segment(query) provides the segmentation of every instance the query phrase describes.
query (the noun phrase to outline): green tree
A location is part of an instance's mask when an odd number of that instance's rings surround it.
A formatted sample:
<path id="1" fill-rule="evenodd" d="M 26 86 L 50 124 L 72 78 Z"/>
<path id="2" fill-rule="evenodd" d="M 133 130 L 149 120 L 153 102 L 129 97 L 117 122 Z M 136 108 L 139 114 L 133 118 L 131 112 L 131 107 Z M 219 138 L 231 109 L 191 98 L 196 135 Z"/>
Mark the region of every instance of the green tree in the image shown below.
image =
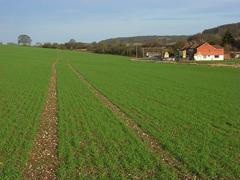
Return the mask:
<path id="1" fill-rule="evenodd" d="M 233 38 L 232 34 L 228 31 L 227 30 L 222 39 L 223 45 L 234 45 L 235 41 L 234 36 Z"/>
<path id="2" fill-rule="evenodd" d="M 76 40 L 74 39 L 70 39 L 69 44 L 76 44 Z"/>
<path id="3" fill-rule="evenodd" d="M 66 48 L 69 49 L 75 49 L 77 44 L 76 40 L 72 39 L 70 39 L 69 42 L 65 43 Z"/>
<path id="4" fill-rule="evenodd" d="M 32 41 L 31 37 L 27 35 L 23 34 L 21 35 L 19 35 L 18 38 L 18 45 L 29 45 L 30 46 Z"/>

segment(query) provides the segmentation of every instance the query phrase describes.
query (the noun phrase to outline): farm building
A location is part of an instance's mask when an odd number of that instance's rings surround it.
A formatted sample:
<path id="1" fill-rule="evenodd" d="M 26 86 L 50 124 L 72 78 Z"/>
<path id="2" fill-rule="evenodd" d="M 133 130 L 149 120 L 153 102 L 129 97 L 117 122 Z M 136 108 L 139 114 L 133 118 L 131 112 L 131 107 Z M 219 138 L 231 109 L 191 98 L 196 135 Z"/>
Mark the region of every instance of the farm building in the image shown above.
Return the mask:
<path id="1" fill-rule="evenodd" d="M 170 55 L 168 51 L 165 51 L 163 54 L 163 58 L 166 59 L 170 58 Z"/>
<path id="2" fill-rule="evenodd" d="M 158 47 L 150 47 L 146 48 L 142 48 L 143 56 L 144 57 L 151 57 L 160 56 L 161 57 L 163 49 L 164 48 Z"/>
<path id="3" fill-rule="evenodd" d="M 168 60 L 170 58 L 170 54 L 167 49 L 166 47 L 150 47 L 148 48 L 142 48 L 143 53 L 143 57 L 153 58 L 154 57 L 158 57 L 163 60 Z"/>
<path id="4" fill-rule="evenodd" d="M 188 60 L 205 61 L 223 60 L 224 60 L 224 50 L 222 47 L 214 45 L 210 45 L 210 44 L 206 42 L 199 45 L 198 44 L 188 45 L 183 48 L 182 49 L 182 58 Z"/>

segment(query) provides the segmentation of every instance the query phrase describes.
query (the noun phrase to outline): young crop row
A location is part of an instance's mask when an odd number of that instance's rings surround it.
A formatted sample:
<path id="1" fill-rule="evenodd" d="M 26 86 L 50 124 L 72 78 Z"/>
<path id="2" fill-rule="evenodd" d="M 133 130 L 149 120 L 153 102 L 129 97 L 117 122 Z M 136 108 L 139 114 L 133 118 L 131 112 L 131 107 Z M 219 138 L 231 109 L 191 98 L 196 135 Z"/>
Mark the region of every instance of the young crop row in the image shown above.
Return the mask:
<path id="1" fill-rule="evenodd" d="M 1 136 L 0 145 L 0 177 L 4 179 L 18 179 L 21 177 L 22 171 L 28 158 L 28 154 L 30 150 L 37 130 L 41 112 L 42 112 L 46 94 L 47 94 L 48 84 L 50 77 L 52 60 L 56 52 L 42 51 L 32 49 L 1 46 L 0 48 L 0 138 Z M 45 52 L 45 56 L 41 55 Z"/>
<path id="2" fill-rule="evenodd" d="M 103 56 L 91 54 L 68 53 L 64 53 L 65 59 L 69 60 L 75 69 L 79 70 L 92 85 L 99 90 L 133 119 L 144 131 L 153 136 L 175 157 L 188 166 L 190 170 L 206 178 L 236 178 L 240 177 L 239 159 L 240 145 L 239 147 L 240 131 L 240 96 L 239 92 L 240 88 L 240 72 L 238 69 L 222 68 L 217 68 L 189 65 L 171 65 L 130 62 L 125 58 L 114 56 Z"/>
<path id="3" fill-rule="evenodd" d="M 58 73 L 58 122 L 59 130 L 58 128 L 59 143 L 58 147 L 60 163 L 59 162 L 58 177 L 61 179 L 69 179 L 88 178 L 92 177 L 99 178 L 112 178 L 116 179 L 129 178 L 175 178 L 175 174 L 166 167 L 161 164 L 161 161 L 154 157 L 142 143 L 138 140 L 134 134 L 121 123 L 110 110 L 103 106 L 95 96 L 81 80 L 77 77 L 64 60 L 57 65 Z"/>

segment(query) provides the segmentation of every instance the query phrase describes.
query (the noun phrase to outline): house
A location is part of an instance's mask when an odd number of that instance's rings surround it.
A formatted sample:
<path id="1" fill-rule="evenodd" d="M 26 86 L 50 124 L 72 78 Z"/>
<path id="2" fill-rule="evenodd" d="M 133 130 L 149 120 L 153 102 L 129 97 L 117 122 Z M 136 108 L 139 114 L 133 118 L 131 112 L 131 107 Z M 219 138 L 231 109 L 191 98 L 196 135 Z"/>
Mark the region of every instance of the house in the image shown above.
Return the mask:
<path id="1" fill-rule="evenodd" d="M 198 44 L 189 44 L 184 46 L 181 50 L 182 58 L 186 60 L 207 61 L 222 60 L 224 60 L 224 50 L 222 47 L 215 45 L 210 45 L 209 43 L 205 42 L 204 43 Z"/>
<path id="2" fill-rule="evenodd" d="M 196 53 L 194 55 L 194 60 L 199 61 L 212 61 L 217 60 L 219 61 L 224 60 L 224 49 L 222 47 L 215 45 L 210 45 L 210 44 L 206 42 L 196 48 Z"/>

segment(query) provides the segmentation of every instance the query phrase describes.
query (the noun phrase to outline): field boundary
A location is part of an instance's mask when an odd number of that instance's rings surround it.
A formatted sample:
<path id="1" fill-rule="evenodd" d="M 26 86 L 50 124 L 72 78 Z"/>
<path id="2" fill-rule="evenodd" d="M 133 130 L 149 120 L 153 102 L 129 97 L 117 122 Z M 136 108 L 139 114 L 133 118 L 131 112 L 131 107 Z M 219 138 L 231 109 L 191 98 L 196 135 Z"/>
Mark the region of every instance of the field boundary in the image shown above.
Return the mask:
<path id="1" fill-rule="evenodd" d="M 163 162 L 169 167 L 174 169 L 179 179 L 202 179 L 200 176 L 196 175 L 187 169 L 187 168 L 183 163 L 179 161 L 175 158 L 160 145 L 157 140 L 146 133 L 135 123 L 133 119 L 132 119 L 122 110 L 116 105 L 114 104 L 104 95 L 87 80 L 80 72 L 73 68 L 72 64 L 68 64 L 69 67 L 73 72 L 90 90 L 104 106 L 111 110 L 123 123 L 125 125 L 130 129 L 132 129 L 139 139 L 147 145 L 150 151 L 158 156 L 160 156 Z"/>
<path id="2" fill-rule="evenodd" d="M 57 97 L 56 93 L 57 89 L 57 82 L 56 65 L 56 61 L 52 66 L 52 73 L 49 86 L 48 93 L 45 104 L 44 109 L 41 115 L 41 118 L 37 136 L 36 137 L 34 144 L 29 156 L 29 159 L 23 173 L 24 179 L 57 179 L 56 172 L 58 164 L 57 149 Z"/>
<path id="3" fill-rule="evenodd" d="M 135 62 L 153 63 L 160 64 L 171 64 L 188 65 L 205 66 L 214 67 L 218 67 L 235 68 L 240 68 L 240 64 L 229 64 L 222 62 L 224 63 L 212 63 L 211 60 L 208 64 L 207 62 L 205 63 L 201 63 L 201 61 L 199 62 L 184 62 L 168 61 L 161 61 L 151 60 L 141 59 L 131 58 L 130 61 Z M 229 61 L 224 61 L 227 62 Z"/>
<path id="4" fill-rule="evenodd" d="M 240 64 L 208 64 L 208 66 L 215 67 L 225 67 L 236 68 L 240 68 Z"/>

